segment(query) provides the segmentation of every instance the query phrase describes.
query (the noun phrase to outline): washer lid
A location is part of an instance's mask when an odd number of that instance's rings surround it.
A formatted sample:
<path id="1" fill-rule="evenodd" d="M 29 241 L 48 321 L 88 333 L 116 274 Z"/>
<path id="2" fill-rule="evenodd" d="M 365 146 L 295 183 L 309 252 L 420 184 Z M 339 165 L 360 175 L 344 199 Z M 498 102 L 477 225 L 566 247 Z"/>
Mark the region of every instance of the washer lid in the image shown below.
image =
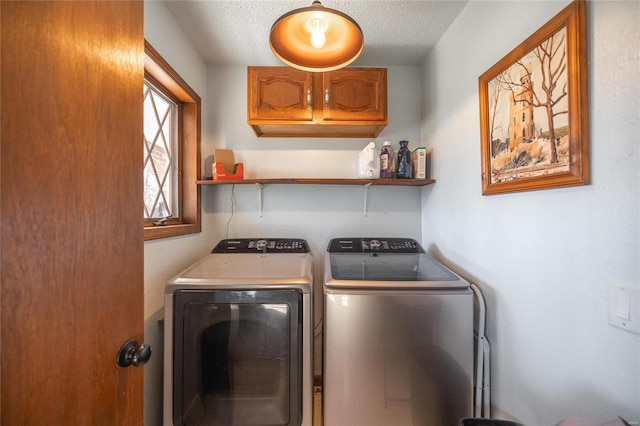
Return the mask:
<path id="1" fill-rule="evenodd" d="M 203 289 L 220 288 L 239 288 L 243 289 L 254 288 L 301 288 L 305 293 L 310 291 L 313 280 L 313 258 L 310 253 L 300 254 L 248 254 L 236 253 L 224 254 L 209 254 L 183 271 L 167 283 L 166 292 L 169 293 L 178 288 L 199 288 Z"/>
<path id="2" fill-rule="evenodd" d="M 429 256 L 415 240 L 395 239 L 341 239 L 332 240 L 325 256 L 325 283 L 327 287 L 352 288 L 432 288 L 448 289 L 469 288 L 469 283 Z"/>

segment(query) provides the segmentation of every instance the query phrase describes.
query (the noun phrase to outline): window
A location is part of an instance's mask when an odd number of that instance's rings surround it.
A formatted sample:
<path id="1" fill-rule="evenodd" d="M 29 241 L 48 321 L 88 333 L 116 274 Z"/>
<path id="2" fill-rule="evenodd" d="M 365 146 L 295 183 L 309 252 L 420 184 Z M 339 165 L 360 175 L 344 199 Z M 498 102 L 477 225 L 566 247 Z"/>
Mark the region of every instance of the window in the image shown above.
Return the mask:
<path id="1" fill-rule="evenodd" d="M 180 208 L 178 204 L 180 189 L 177 185 L 179 170 L 177 162 L 179 156 L 177 138 L 177 124 L 178 104 L 164 94 L 161 90 L 145 79 L 143 100 L 144 110 L 144 173 L 143 177 L 144 187 L 144 214 L 145 220 L 167 220 L 179 217 Z"/>
<path id="2" fill-rule="evenodd" d="M 195 92 L 159 54 L 145 39 L 145 78 L 143 91 L 144 103 L 144 176 L 144 239 L 148 240 L 201 232 L 201 209 L 200 192 L 196 182 L 200 175 L 201 99 Z"/>

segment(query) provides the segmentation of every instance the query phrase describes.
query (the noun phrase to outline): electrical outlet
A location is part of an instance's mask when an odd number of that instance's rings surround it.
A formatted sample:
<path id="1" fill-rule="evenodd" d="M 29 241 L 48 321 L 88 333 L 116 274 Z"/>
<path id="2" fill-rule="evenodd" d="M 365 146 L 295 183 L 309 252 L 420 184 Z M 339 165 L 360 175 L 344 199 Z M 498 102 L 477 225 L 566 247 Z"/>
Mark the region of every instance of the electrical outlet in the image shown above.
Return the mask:
<path id="1" fill-rule="evenodd" d="M 610 283 L 608 286 L 608 321 L 610 325 L 629 331 L 636 334 L 640 334 L 640 288 L 619 285 Z"/>

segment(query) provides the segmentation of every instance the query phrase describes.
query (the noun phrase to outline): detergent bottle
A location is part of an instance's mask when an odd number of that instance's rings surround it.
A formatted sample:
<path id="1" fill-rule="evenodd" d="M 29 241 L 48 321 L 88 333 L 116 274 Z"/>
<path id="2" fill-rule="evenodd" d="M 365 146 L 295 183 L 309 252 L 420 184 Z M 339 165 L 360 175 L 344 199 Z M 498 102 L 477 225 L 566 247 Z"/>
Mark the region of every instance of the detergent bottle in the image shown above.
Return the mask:
<path id="1" fill-rule="evenodd" d="M 381 149 L 380 154 L 380 178 L 394 178 L 396 169 L 396 159 L 395 154 L 390 141 L 385 141 Z"/>

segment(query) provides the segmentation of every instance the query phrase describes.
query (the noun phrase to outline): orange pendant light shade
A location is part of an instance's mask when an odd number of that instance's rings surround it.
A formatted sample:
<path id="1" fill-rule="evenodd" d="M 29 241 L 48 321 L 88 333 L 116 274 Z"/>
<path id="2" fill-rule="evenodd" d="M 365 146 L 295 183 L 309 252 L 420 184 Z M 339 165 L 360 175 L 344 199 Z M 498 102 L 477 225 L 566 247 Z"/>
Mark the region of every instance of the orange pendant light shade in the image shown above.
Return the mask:
<path id="1" fill-rule="evenodd" d="M 316 0 L 311 6 L 294 10 L 280 17 L 273 25 L 270 34 L 270 46 L 275 55 L 282 61 L 288 65 L 298 69 L 314 72 L 322 72 L 335 70 L 346 66 L 355 61 L 362 51 L 364 44 L 364 38 L 361 28 L 351 17 L 339 11 L 322 6 L 320 2 Z"/>

